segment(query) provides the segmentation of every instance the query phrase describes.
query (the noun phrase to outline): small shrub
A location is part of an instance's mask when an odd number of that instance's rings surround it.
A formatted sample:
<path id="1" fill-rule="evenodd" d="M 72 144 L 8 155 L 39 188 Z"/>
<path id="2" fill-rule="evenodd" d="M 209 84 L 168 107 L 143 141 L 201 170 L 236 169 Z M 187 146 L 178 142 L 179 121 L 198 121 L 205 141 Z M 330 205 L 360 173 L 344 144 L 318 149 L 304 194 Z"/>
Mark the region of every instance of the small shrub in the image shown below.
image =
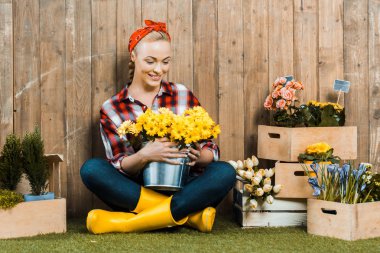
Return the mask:
<path id="1" fill-rule="evenodd" d="M 13 134 L 9 134 L 6 139 L 6 141 L 0 156 L 0 188 L 9 190 L 14 191 L 21 178 L 23 164 L 21 154 L 21 144 L 20 140 L 17 136 Z"/>
<path id="2" fill-rule="evenodd" d="M 23 202 L 23 198 L 21 194 L 8 190 L 0 190 L 0 209 L 7 209 L 11 208 L 15 206 L 19 203 Z"/>
<path id="3" fill-rule="evenodd" d="M 40 131 L 38 127 L 36 127 L 33 133 L 27 133 L 24 138 L 22 144 L 22 152 L 24 159 L 24 170 L 26 175 L 28 179 L 32 190 L 32 194 L 37 195 L 44 194 L 47 188 L 47 182 L 49 175 L 49 171 L 48 164 L 44 155 L 44 146 Z"/>

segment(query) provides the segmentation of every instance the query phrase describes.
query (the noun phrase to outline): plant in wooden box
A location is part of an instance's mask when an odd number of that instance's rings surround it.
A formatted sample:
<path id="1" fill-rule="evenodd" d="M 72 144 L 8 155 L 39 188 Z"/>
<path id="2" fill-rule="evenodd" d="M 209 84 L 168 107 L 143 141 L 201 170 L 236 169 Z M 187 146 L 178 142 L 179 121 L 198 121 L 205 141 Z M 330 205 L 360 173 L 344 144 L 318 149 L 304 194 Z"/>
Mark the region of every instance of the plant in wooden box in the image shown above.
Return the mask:
<path id="1" fill-rule="evenodd" d="M 320 102 L 311 100 L 305 105 L 300 105 L 300 109 L 302 116 L 304 125 L 309 127 L 313 127 L 320 126 L 318 127 L 335 126 L 344 126 L 345 122 L 345 109 L 341 105 L 337 103 L 327 102 Z"/>
<path id="2" fill-rule="evenodd" d="M 49 169 L 47 161 L 44 155 L 44 146 L 40 131 L 36 126 L 34 132 L 26 134 L 22 142 L 22 150 L 24 165 L 24 170 L 27 177 L 32 190 L 32 194 L 25 194 L 24 197 L 25 201 L 44 200 L 50 199 L 54 199 L 54 192 L 45 192 L 48 186 L 47 182 L 49 175 Z"/>
<path id="3" fill-rule="evenodd" d="M 302 123 L 303 123 L 303 118 L 299 106 L 295 106 L 298 101 L 296 94 L 296 92 L 304 89 L 303 83 L 292 80 L 289 80 L 285 77 L 278 77 L 272 85 L 273 90 L 271 92 L 265 99 L 264 107 L 268 110 L 274 111 L 273 118 L 276 126 L 293 127 Z"/>
<path id="4" fill-rule="evenodd" d="M 24 201 L 22 194 L 16 193 L 16 192 L 5 189 L 1 189 L 3 190 L 0 190 L 0 209 L 8 209 L 12 208 L 18 204 Z"/>
<path id="5" fill-rule="evenodd" d="M 243 163 L 240 159 L 237 162 L 233 161 L 228 161 L 235 169 L 237 174 L 244 183 L 244 189 L 251 194 L 248 200 L 251 208 L 256 209 L 259 203 L 265 201 L 269 204 L 272 204 L 274 201 L 273 195 L 278 194 L 283 186 L 281 185 L 272 185 L 272 178 L 275 172 L 273 168 L 267 169 L 259 168 L 258 166 L 259 162 L 256 156 L 252 156 L 252 158 L 245 159 Z"/>
<path id="6" fill-rule="evenodd" d="M 21 178 L 22 172 L 22 167 L 23 165 L 21 157 L 21 144 L 20 140 L 15 134 L 10 134 L 6 137 L 6 141 L 0 156 L 0 189 L 7 189 L 11 191 L 15 190 Z"/>
<path id="7" fill-rule="evenodd" d="M 133 122 L 129 120 L 122 123 L 117 130 L 120 137 L 126 141 L 130 141 L 137 149 L 149 141 L 153 141 L 156 138 L 160 138 L 165 137 L 178 144 L 178 149 L 184 149 L 191 146 L 195 148 L 195 143 L 205 140 L 217 137 L 220 132 L 220 127 L 216 124 L 205 110 L 201 106 L 197 106 L 184 111 L 182 115 L 177 115 L 167 108 L 160 108 L 155 112 L 149 109 L 142 114 Z M 181 162 L 180 166 L 162 162 L 150 162 L 145 166 L 143 174 L 145 187 L 151 188 L 159 190 L 176 191 L 181 189 L 189 172 L 189 158 L 170 158 Z"/>
<path id="8" fill-rule="evenodd" d="M 374 202 L 368 203 L 370 196 L 377 184 L 372 184 L 373 176 L 371 171 L 372 165 L 367 163 L 362 163 L 355 169 L 351 163 L 346 163 L 341 167 L 337 164 L 323 165 L 321 166 L 317 163 L 313 163 L 311 167 L 316 175 L 312 175 L 306 167 L 305 170 L 309 177 L 309 182 L 314 191 L 313 195 L 318 199 L 308 199 L 308 232 L 313 234 L 330 236 L 348 240 L 362 239 L 380 236 L 380 217 L 377 215 L 380 211 L 380 202 Z"/>
<path id="9" fill-rule="evenodd" d="M 339 163 L 340 159 L 338 156 L 334 156 L 333 153 L 334 150 L 328 143 L 324 142 L 318 142 L 320 143 L 315 143 L 308 146 L 307 147 L 304 153 L 299 154 L 298 159 L 298 161 L 302 163 L 302 162 L 311 164 L 312 162 L 323 163 Z"/>

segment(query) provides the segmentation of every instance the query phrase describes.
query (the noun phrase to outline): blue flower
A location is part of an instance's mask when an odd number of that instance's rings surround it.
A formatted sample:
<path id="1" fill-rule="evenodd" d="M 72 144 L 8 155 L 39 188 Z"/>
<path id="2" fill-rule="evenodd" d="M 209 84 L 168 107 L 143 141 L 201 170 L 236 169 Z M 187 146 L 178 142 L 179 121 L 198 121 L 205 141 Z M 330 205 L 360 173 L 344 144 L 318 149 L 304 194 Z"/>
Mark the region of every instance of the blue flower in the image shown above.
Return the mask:
<path id="1" fill-rule="evenodd" d="M 319 196 L 321 192 L 321 189 L 318 183 L 317 177 L 313 177 L 308 179 L 309 184 L 311 185 L 314 191 L 313 194 L 313 196 Z"/>
<path id="2" fill-rule="evenodd" d="M 311 165 L 310 163 L 311 170 L 312 169 L 316 175 L 318 175 L 319 168 L 319 164 L 314 161 Z"/>
<path id="3" fill-rule="evenodd" d="M 328 167 L 327 168 L 328 172 L 332 174 L 333 175 L 335 175 L 336 172 L 338 172 L 339 165 L 337 164 L 330 164 L 326 166 Z"/>

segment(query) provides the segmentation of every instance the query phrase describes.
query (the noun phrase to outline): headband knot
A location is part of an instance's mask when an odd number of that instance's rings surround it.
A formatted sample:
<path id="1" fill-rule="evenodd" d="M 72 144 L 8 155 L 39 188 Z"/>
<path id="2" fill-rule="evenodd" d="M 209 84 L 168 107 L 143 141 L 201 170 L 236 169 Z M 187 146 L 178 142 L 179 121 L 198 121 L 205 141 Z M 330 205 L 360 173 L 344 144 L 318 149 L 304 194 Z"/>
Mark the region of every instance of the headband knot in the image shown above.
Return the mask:
<path id="1" fill-rule="evenodd" d="M 128 47 L 130 54 L 134 48 L 138 43 L 143 38 L 152 31 L 163 32 L 168 36 L 170 42 L 171 39 L 169 34 L 167 31 L 166 23 L 160 22 L 155 22 L 151 20 L 146 20 L 144 21 L 146 26 L 143 28 L 139 29 L 132 33 L 131 38 L 130 36 L 129 45 Z"/>

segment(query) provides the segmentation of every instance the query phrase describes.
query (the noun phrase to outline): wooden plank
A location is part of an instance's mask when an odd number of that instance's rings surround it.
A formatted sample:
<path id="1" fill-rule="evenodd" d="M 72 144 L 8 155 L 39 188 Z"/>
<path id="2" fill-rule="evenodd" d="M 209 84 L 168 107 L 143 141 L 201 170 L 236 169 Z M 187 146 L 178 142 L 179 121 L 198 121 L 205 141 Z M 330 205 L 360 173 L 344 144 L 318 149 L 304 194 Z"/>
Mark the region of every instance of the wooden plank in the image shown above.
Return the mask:
<path id="1" fill-rule="evenodd" d="M 35 124 L 40 125 L 41 119 L 41 103 L 40 80 L 40 43 L 39 20 L 39 0 L 32 0 L 28 1 L 18 0 L 13 0 L 14 22 L 14 106 L 15 110 L 14 115 L 14 132 L 20 136 L 24 135 L 26 131 L 33 131 Z"/>
<path id="2" fill-rule="evenodd" d="M 356 125 L 358 128 L 358 161 L 368 161 L 369 157 L 369 128 L 368 124 L 369 120 L 369 102 L 368 63 L 368 1 L 358 0 L 348 0 L 344 2 L 344 78 L 351 82 L 350 91 L 345 97 L 346 119 L 346 125 Z"/>
<path id="3" fill-rule="evenodd" d="M 105 157 L 104 146 L 101 139 L 99 127 L 99 122 L 100 116 L 99 111 L 102 104 L 113 95 L 116 93 L 116 50 L 117 44 L 116 39 L 117 35 L 116 22 L 117 4 L 116 0 L 109 1 L 93 0 L 92 3 L 92 82 L 92 142 L 93 149 L 92 154 L 93 157 Z M 106 206 L 93 194 L 93 207 L 106 208 Z"/>
<path id="4" fill-rule="evenodd" d="M 0 239 L 23 237 L 52 233 L 63 233 L 67 231 L 66 222 L 66 199 L 61 199 L 49 200 L 24 202 L 17 205 L 13 208 L 8 210 L 4 210 L 0 209 L 0 221 L 2 225 L 0 228 Z"/>
<path id="5" fill-rule="evenodd" d="M 369 120 L 370 130 L 370 136 L 369 140 L 370 144 L 370 151 L 369 158 L 370 162 L 374 165 L 375 171 L 380 172 L 380 155 L 379 157 L 380 149 L 380 56 L 380 0 L 369 0 L 369 71 L 369 101 L 370 99 L 369 108 L 370 116 Z"/>
<path id="6" fill-rule="evenodd" d="M 300 93 L 300 102 L 305 103 L 309 100 L 315 100 L 319 98 L 317 97 L 318 91 L 318 0 L 295 0 L 294 5 L 294 76 L 297 81 L 302 81 L 305 86 L 305 90 Z"/>
<path id="7" fill-rule="evenodd" d="M 152 20 L 156 22 L 167 22 L 168 12 L 167 14 L 168 9 L 168 5 L 167 0 L 141 0 L 142 2 L 142 25 L 144 25 L 144 20 Z"/>
<path id="8" fill-rule="evenodd" d="M 269 34 L 268 38 L 269 42 L 269 83 L 268 85 L 271 89 L 271 83 L 274 82 L 277 77 L 287 75 L 293 75 L 294 71 L 293 66 L 293 1 L 291 0 L 278 1 L 274 0 L 269 0 Z"/>
<path id="9" fill-rule="evenodd" d="M 84 214 L 92 208 L 92 195 L 83 184 L 79 172 L 83 163 L 92 156 L 92 133 L 91 114 L 92 110 L 91 103 L 91 6 L 91 0 L 67 0 L 66 3 L 66 130 L 65 134 L 66 144 L 66 172 L 62 171 L 62 195 L 67 196 L 68 204 L 68 216 L 80 216 Z M 93 110 L 98 112 L 98 107 Z"/>
<path id="10" fill-rule="evenodd" d="M 0 150 L 5 143 L 6 136 L 13 132 L 13 28 L 12 5 L 12 0 L 9 0 L 0 2 L 0 73 L 0 142 Z"/>
<path id="11" fill-rule="evenodd" d="M 168 30 L 171 36 L 172 60 L 170 66 L 170 71 L 168 74 L 168 80 L 172 81 L 172 82 L 184 84 L 188 88 L 193 90 L 193 44 L 192 13 L 192 0 L 183 0 L 179 1 L 173 0 L 168 0 Z"/>
<path id="12" fill-rule="evenodd" d="M 267 113 L 263 108 L 264 101 L 269 92 L 269 88 L 268 83 L 270 82 L 269 78 L 268 51 L 268 24 L 269 20 L 268 5 L 268 1 L 263 0 L 257 1 L 243 1 L 244 32 L 244 81 L 244 99 L 245 103 L 244 128 L 245 133 L 244 144 L 244 157 L 249 157 L 257 153 L 258 128 L 258 124 L 268 124 L 269 122 Z"/>
<path id="13" fill-rule="evenodd" d="M 218 122 L 218 58 L 217 35 L 217 0 L 202 0 L 193 2 L 193 48 L 194 62 L 193 66 L 194 70 L 193 73 L 194 77 L 193 90 L 195 94 L 203 106 L 214 120 L 214 121 Z"/>
<path id="14" fill-rule="evenodd" d="M 333 90 L 333 83 L 335 79 L 344 79 L 343 70 L 343 0 L 329 1 L 331 0 L 319 0 L 319 30 L 318 28 L 319 37 L 319 101 L 337 101 L 337 95 Z M 340 103 L 343 104 L 343 96 L 341 96 Z"/>
<path id="15" fill-rule="evenodd" d="M 134 31 L 142 26 L 141 19 L 142 12 L 141 5 L 141 0 L 136 0 L 132 1 L 128 0 L 117 0 L 117 65 L 117 90 L 121 90 L 126 84 L 133 80 L 129 80 L 129 67 L 130 57 L 128 49 L 129 40 L 130 36 Z"/>

